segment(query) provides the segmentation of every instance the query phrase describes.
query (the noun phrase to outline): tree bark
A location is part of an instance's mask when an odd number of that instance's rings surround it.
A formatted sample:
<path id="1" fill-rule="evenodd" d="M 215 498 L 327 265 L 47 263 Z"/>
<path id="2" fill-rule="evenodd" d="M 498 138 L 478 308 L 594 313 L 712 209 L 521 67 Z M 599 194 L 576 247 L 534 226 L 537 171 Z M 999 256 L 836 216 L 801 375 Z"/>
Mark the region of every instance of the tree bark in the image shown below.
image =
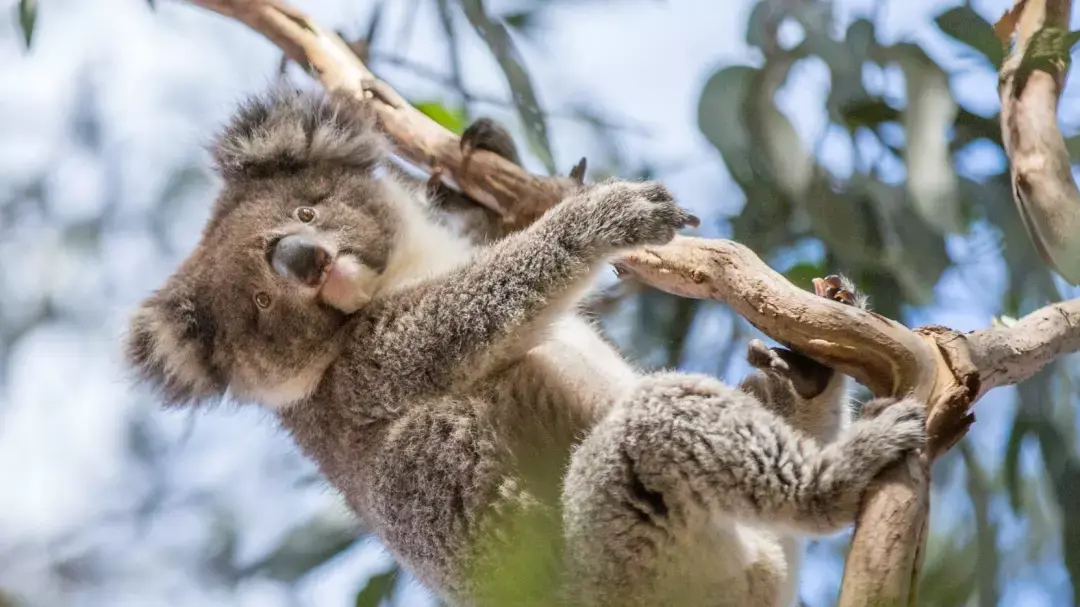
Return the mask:
<path id="1" fill-rule="evenodd" d="M 913 396 L 929 404 L 927 450 L 882 473 L 867 492 L 845 569 L 840 606 L 912 605 L 928 527 L 928 471 L 930 462 L 961 439 L 974 419 L 970 406 L 991 388 L 1026 380 L 1056 357 L 1080 349 L 1080 299 L 1041 308 L 1008 328 L 993 328 L 962 334 L 944 327 L 923 327 L 913 331 L 890 319 L 822 298 L 792 285 L 747 248 L 729 240 L 678 237 L 668 245 L 644 248 L 624 255 L 615 262 L 616 268 L 655 288 L 686 297 L 723 301 L 769 337 L 856 378 L 878 395 Z M 293 60 L 308 67 L 326 88 L 371 104 L 400 156 L 429 170 L 518 227 L 529 224 L 579 185 L 576 179 L 537 177 L 493 154 L 477 150 L 465 161 L 459 147 L 459 139 L 410 105 L 387 84 L 377 79 L 337 35 L 320 29 L 305 16 L 279 0 L 189 0 L 196 4 L 239 20 L 274 42 Z M 1061 171 L 1031 173 L 1025 180 L 1062 179 Z"/>
<path id="2" fill-rule="evenodd" d="M 1072 177 L 1070 157 L 1058 125 L 1057 108 L 1067 75 L 1070 51 L 1067 39 L 1072 0 L 1018 0 L 994 27 L 1004 44 L 1013 40 L 1012 50 L 1002 65 L 999 76 L 999 92 L 1002 109 L 1000 116 L 1004 147 L 1009 160 L 1015 202 L 1030 239 L 1043 260 L 1072 284 L 1080 284 L 1080 193 Z"/>

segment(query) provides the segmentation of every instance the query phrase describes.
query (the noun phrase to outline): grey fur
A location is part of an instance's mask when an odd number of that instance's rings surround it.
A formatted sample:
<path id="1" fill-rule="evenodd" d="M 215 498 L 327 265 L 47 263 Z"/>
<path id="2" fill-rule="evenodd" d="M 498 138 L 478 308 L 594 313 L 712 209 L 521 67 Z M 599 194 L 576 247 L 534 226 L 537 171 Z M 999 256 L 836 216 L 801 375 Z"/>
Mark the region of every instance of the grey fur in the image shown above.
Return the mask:
<path id="1" fill-rule="evenodd" d="M 513 549 L 525 540 L 511 523 L 522 517 L 549 522 L 553 531 L 529 546 L 558 581 L 554 601 L 598 605 L 703 605 L 771 606 L 793 600 L 799 535 L 834 531 L 851 522 L 863 489 L 876 472 L 923 442 L 922 406 L 905 400 L 847 428 L 842 377 L 751 347 L 751 362 L 765 371 L 736 390 L 708 377 L 672 373 L 644 374 L 632 368 L 574 310 L 596 271 L 614 254 L 629 247 L 667 242 L 690 218 L 658 183 L 605 182 L 569 197 L 529 228 L 475 249 L 431 218 L 429 203 L 392 173 L 377 178 L 384 145 L 371 119 L 316 97 L 277 91 L 248 103 L 225 131 L 217 156 L 227 183 L 197 248 L 166 283 L 135 313 L 128 342 L 129 363 L 172 404 L 205 402 L 225 395 L 274 406 L 284 427 L 403 564 L 446 600 L 462 604 L 492 604 L 486 576 L 499 569 L 498 547 Z M 271 268 L 266 256 L 276 237 L 301 231 L 323 241 L 330 252 L 360 258 L 370 299 L 354 313 L 345 313 Z M 296 206 L 312 206 L 319 217 L 308 225 L 296 220 Z M 320 146 L 298 144 L 318 132 L 334 133 Z M 253 302 L 258 292 L 273 302 L 264 308 Z"/>

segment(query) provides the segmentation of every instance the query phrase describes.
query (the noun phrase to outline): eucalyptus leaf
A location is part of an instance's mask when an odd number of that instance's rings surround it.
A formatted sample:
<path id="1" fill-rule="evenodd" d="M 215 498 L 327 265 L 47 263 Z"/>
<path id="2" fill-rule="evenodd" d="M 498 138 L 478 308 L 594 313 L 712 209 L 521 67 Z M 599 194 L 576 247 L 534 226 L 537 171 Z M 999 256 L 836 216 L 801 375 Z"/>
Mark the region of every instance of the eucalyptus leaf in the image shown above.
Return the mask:
<path id="1" fill-rule="evenodd" d="M 952 263 L 947 252 L 943 236 L 931 229 L 919 215 L 906 202 L 902 189 L 874 180 L 868 180 L 866 188 L 875 204 L 879 233 L 882 245 L 881 260 L 884 266 L 889 268 L 892 275 L 903 290 L 906 302 L 915 305 L 927 305 L 933 301 L 935 287 L 942 274 Z"/>
<path id="2" fill-rule="evenodd" d="M 986 118 L 960 107 L 953 125 L 954 132 L 953 141 L 951 146 L 954 151 L 961 149 L 968 144 L 979 139 L 985 139 L 999 146 L 1003 146 L 1000 125 L 997 117 Z"/>
<path id="3" fill-rule="evenodd" d="M 1031 428 L 1024 414 L 1020 413 L 1015 416 L 1006 446 L 1002 466 L 1002 473 L 1011 508 L 1015 514 L 1023 514 L 1026 502 L 1024 494 L 1027 488 L 1024 482 L 1020 468 L 1020 457 L 1024 440 L 1029 435 Z"/>
<path id="4" fill-rule="evenodd" d="M 503 15 L 502 18 L 506 25 L 526 36 L 532 35 L 535 31 L 538 25 L 538 17 L 536 9 L 527 9 L 509 13 Z"/>
<path id="5" fill-rule="evenodd" d="M 439 101 L 421 101 L 413 104 L 418 110 L 445 128 L 457 134 L 461 134 L 467 126 L 467 118 L 463 107 L 449 107 L 445 104 Z"/>
<path id="6" fill-rule="evenodd" d="M 1065 143 L 1071 160 L 1075 163 L 1080 161 L 1080 136 L 1073 136 L 1065 139 Z"/>
<path id="7" fill-rule="evenodd" d="M 821 263 L 800 262 L 796 264 L 783 273 L 783 276 L 796 286 L 808 290 L 813 289 L 813 279 L 823 277 L 832 273 Z"/>
<path id="8" fill-rule="evenodd" d="M 392 598 L 392 594 L 399 569 L 395 566 L 388 571 L 371 576 L 364 587 L 357 595 L 355 601 L 355 607 L 378 607 L 386 600 Z"/>
<path id="9" fill-rule="evenodd" d="M 784 193 L 794 200 L 799 200 L 806 194 L 813 176 L 815 164 L 812 154 L 803 142 L 789 119 L 773 103 L 762 103 L 757 106 L 761 138 L 757 141 L 764 147 L 770 166 L 771 175 Z"/>
<path id="10" fill-rule="evenodd" d="M 482 0 L 461 0 L 461 5 L 470 23 L 491 51 L 503 72 L 511 91 L 515 107 L 523 123 L 527 141 L 530 149 L 543 163 L 549 174 L 554 174 L 556 170 L 549 140 L 546 121 L 530 77 L 525 68 L 519 52 L 504 23 L 491 18 L 485 9 Z"/>
<path id="11" fill-rule="evenodd" d="M 260 560 L 244 568 L 246 572 L 255 573 L 283 582 L 294 582 L 341 553 L 354 544 L 361 535 L 361 531 L 349 513 L 342 508 L 332 508 L 289 530 L 275 548 Z"/>
<path id="12" fill-rule="evenodd" d="M 1005 54 L 1005 47 L 993 32 L 993 26 L 980 15 L 968 4 L 946 10 L 935 18 L 935 22 L 941 31 L 951 37 L 973 48 L 982 54 L 995 68 L 999 68 L 1004 60 Z"/>
<path id="13" fill-rule="evenodd" d="M 740 184 L 750 183 L 755 177 L 749 159 L 749 151 L 751 147 L 751 136 L 746 124 L 744 106 L 759 72 L 756 68 L 735 65 L 723 68 L 708 79 L 700 96 L 698 106 L 698 124 L 703 135 L 720 153 L 732 177 Z"/>
<path id="14" fill-rule="evenodd" d="M 775 3 L 765 1 L 756 3 L 750 14 L 746 28 L 746 42 L 749 46 L 760 48 L 764 46 L 767 38 L 766 34 L 774 31 L 780 20 L 780 15 Z"/>
<path id="15" fill-rule="evenodd" d="M 381 31 L 381 27 L 383 23 L 384 9 L 386 5 L 386 1 L 379 1 L 374 7 L 365 32 L 363 40 L 366 45 L 366 48 L 371 49 L 375 43 L 377 36 Z"/>
<path id="16" fill-rule="evenodd" d="M 975 590 L 975 581 L 976 543 L 969 533 L 967 537 L 952 534 L 932 536 L 927 546 L 927 560 L 923 568 L 918 590 L 919 605 L 929 607 L 953 607 L 965 605 Z"/>
<path id="17" fill-rule="evenodd" d="M 927 225 L 940 234 L 956 233 L 962 231 L 964 226 L 960 205 L 959 180 L 953 167 L 949 131 L 957 118 L 959 107 L 951 94 L 948 75 L 915 44 L 899 44 L 890 49 L 890 55 L 904 71 L 907 95 L 907 106 L 902 115 L 907 144 L 903 155 L 907 166 L 907 191 L 914 209 Z"/>
<path id="18" fill-rule="evenodd" d="M 1080 595 L 1080 490 L 1080 465 L 1070 433 L 1059 427 L 1052 414 L 1054 401 L 1053 372 L 1063 364 L 1059 361 L 1049 365 L 1026 381 L 1018 385 L 1019 405 L 1038 441 L 1047 473 L 1053 488 L 1053 495 L 1061 514 L 1060 542 L 1066 569 L 1069 575 L 1074 597 L 1073 604 Z"/>
<path id="19" fill-rule="evenodd" d="M 867 98 L 855 101 L 838 110 L 843 119 L 845 125 L 850 131 L 862 127 L 875 128 L 882 123 L 899 121 L 901 114 L 900 110 L 893 108 L 881 98 Z"/>
<path id="20" fill-rule="evenodd" d="M 874 24 L 871 20 L 864 18 L 855 19 L 849 26 L 844 41 L 850 50 L 853 56 L 863 58 L 871 56 L 877 46 L 876 33 Z"/>
<path id="21" fill-rule="evenodd" d="M 19 0 L 18 9 L 18 20 L 27 50 L 31 47 L 34 32 L 37 18 L 37 0 Z"/>

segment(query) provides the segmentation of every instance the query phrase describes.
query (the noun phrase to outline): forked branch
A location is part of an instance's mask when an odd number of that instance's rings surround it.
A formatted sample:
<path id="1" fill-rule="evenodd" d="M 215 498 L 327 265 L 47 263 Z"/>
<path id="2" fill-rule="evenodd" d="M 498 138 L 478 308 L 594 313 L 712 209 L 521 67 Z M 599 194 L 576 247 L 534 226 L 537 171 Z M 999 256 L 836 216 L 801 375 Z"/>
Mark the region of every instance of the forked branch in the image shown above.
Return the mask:
<path id="1" fill-rule="evenodd" d="M 792 285 L 746 247 L 726 240 L 679 237 L 668 245 L 637 250 L 617 260 L 617 268 L 651 286 L 680 296 L 723 301 L 773 339 L 855 377 L 878 395 L 913 395 L 929 403 L 928 429 L 931 440 L 927 452 L 884 473 L 867 493 L 847 564 L 840 605 L 899 605 L 911 602 L 926 530 L 928 499 L 926 469 L 930 460 L 957 442 L 974 419 L 969 408 L 987 389 L 1027 379 L 1057 356 L 1080 349 L 1080 299 L 1051 305 L 1024 318 L 1015 326 L 961 334 L 942 327 L 926 327 L 913 331 L 887 318 L 824 299 Z M 195 4 L 240 20 L 278 45 L 294 62 L 307 66 L 326 88 L 371 104 L 400 156 L 436 174 L 515 226 L 528 225 L 579 185 L 577 179 L 537 177 L 491 153 L 476 150 L 465 163 L 457 137 L 414 108 L 385 83 L 377 79 L 337 35 L 318 27 L 300 12 L 278 0 L 190 0 Z"/>

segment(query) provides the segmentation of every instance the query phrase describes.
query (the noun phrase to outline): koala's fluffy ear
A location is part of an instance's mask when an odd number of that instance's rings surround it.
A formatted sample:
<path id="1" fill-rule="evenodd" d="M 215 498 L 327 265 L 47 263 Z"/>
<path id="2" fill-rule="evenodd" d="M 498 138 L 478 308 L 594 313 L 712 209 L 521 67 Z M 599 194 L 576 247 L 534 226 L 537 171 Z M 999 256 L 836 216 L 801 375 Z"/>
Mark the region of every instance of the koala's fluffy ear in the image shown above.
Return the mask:
<path id="1" fill-rule="evenodd" d="M 182 284 L 174 277 L 166 286 L 141 304 L 131 320 L 125 346 L 126 363 L 135 370 L 139 378 L 160 392 L 167 405 L 178 406 L 203 402 L 223 395 L 227 387 L 227 382 L 219 368 L 213 362 L 213 346 L 216 330 L 214 319 L 206 307 L 196 296 L 194 290 Z"/>
<path id="2" fill-rule="evenodd" d="M 226 178 L 267 176 L 295 170 L 303 167 L 326 163 L 350 167 L 365 171 L 372 169 L 386 157 L 387 140 L 378 129 L 374 113 L 364 104 L 342 95 L 329 95 L 319 92 L 305 92 L 283 85 L 278 85 L 259 95 L 246 100 L 217 139 L 211 150 L 219 172 Z"/>

